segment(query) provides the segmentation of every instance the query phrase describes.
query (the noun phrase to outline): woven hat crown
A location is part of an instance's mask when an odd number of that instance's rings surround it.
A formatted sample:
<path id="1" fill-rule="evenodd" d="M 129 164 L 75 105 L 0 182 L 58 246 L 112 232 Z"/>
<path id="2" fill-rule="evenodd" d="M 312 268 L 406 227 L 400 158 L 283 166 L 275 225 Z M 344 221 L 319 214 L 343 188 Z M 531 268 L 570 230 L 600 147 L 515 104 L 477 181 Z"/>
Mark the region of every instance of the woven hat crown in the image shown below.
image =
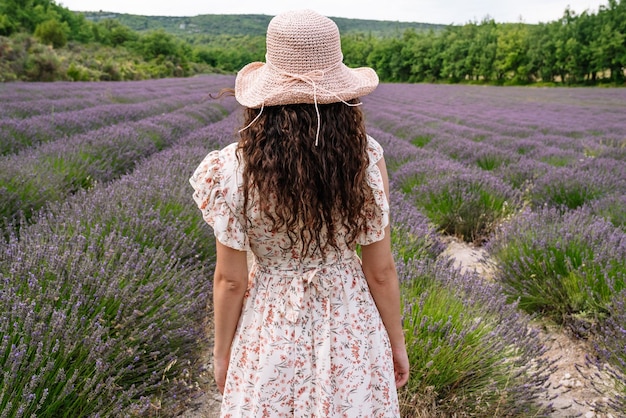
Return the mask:
<path id="1" fill-rule="evenodd" d="M 289 11 L 274 17 L 268 25 L 266 40 L 266 62 L 252 62 L 243 67 L 238 73 L 235 82 L 235 98 L 244 106 L 251 108 L 267 106 L 308 103 L 317 105 L 342 101 L 345 102 L 371 93 L 378 85 L 378 77 L 373 69 L 368 67 L 349 68 L 344 64 L 339 31 L 337 25 L 330 19 L 310 10 Z"/>
<path id="2" fill-rule="evenodd" d="M 285 12 L 273 18 L 268 26 L 266 39 L 267 53 L 266 57 L 268 62 L 286 72 L 297 74 L 304 74 L 314 70 L 325 70 L 341 62 L 343 58 L 338 27 L 331 19 L 309 10 Z"/>

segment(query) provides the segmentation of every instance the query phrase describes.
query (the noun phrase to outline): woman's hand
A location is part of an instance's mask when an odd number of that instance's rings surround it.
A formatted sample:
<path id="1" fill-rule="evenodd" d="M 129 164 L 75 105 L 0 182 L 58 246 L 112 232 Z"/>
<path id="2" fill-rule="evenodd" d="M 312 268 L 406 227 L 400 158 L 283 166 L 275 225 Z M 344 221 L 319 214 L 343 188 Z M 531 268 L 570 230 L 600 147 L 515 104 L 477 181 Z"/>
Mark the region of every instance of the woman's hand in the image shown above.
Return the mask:
<path id="1" fill-rule="evenodd" d="M 408 357 L 404 344 L 401 348 L 396 349 L 392 349 L 393 357 L 396 388 L 399 388 L 403 386 L 408 382 L 409 376 L 409 371 L 410 367 Z"/>
<path id="2" fill-rule="evenodd" d="M 214 373 L 214 377 L 219 391 L 222 395 L 224 392 L 224 390 L 226 379 L 229 363 L 229 358 L 218 357 L 214 357 L 213 363 Z"/>

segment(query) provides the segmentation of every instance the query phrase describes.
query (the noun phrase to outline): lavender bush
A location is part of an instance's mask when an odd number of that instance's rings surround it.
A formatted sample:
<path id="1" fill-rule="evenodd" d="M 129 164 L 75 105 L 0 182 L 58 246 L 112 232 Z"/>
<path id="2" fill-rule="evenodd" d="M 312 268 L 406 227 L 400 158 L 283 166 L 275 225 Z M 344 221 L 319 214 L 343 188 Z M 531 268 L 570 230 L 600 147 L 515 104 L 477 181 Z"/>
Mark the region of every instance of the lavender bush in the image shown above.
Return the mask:
<path id="1" fill-rule="evenodd" d="M 421 153 L 416 147 L 400 139 L 394 135 L 388 133 L 376 128 L 368 129 L 368 133 L 380 143 L 384 150 L 384 156 L 387 168 L 389 172 L 393 172 L 399 169 L 405 163 L 416 160 Z"/>
<path id="2" fill-rule="evenodd" d="M 462 274 L 446 262 L 435 263 L 416 258 L 406 261 L 400 256 L 397 263 L 403 291 L 404 323 L 412 374 L 409 384 L 400 391 L 404 416 L 439 416 L 479 417 L 492 416 L 548 416 L 552 409 L 542 396 L 551 367 L 550 363 L 543 359 L 545 341 L 530 327 L 529 318 L 518 311 L 515 305 L 508 304 L 499 286 L 473 274 Z M 424 398 L 433 401 L 430 405 L 424 403 Z"/>
<path id="3" fill-rule="evenodd" d="M 530 200 L 529 193 L 536 181 L 552 169 L 548 164 L 526 157 L 521 157 L 520 159 L 507 165 L 503 165 L 493 170 L 493 175 L 501 179 L 510 185 L 515 189 L 521 192 L 525 200 Z"/>
<path id="4" fill-rule="evenodd" d="M 397 171 L 390 176 L 390 180 L 393 187 L 405 193 L 410 193 L 415 189 L 421 187 L 428 182 L 441 177 L 450 176 L 457 176 L 467 171 L 467 167 L 440 154 L 429 150 L 420 149 L 416 149 L 413 154 L 413 159 L 399 167 Z"/>
<path id="5" fill-rule="evenodd" d="M 177 265 L 176 260 L 162 250 L 144 249 L 114 233 L 106 234 L 100 242 L 47 233 L 33 238 L 33 244 L 11 242 L 2 258 L 0 312 L 2 337 L 0 348 L 3 373 L 0 388 L 0 408 L 4 416 L 19 417 L 42 416 L 122 416 L 132 410 L 144 410 L 150 407 L 150 396 L 162 390 L 166 379 L 175 378 L 174 367 L 179 357 L 179 352 L 196 343 L 199 335 L 197 324 L 203 277 L 200 272 Z"/>
<path id="6" fill-rule="evenodd" d="M 432 160 L 407 164 L 399 170 L 394 180 L 398 182 L 400 189 L 410 194 L 415 203 L 442 232 L 460 237 L 467 242 L 481 242 L 486 239 L 498 223 L 516 211 L 520 203 L 519 193 L 489 173 L 473 171 L 453 164 Z"/>
<path id="7" fill-rule="evenodd" d="M 433 224 L 429 221 L 427 217 L 417 210 L 415 206 L 410 203 L 404 194 L 398 191 L 392 190 L 390 198 L 391 203 L 390 208 L 392 216 L 391 222 L 392 238 L 392 244 L 396 252 L 397 256 L 406 261 L 410 259 L 427 259 L 434 260 L 445 250 L 445 246 L 442 241 Z"/>
<path id="8" fill-rule="evenodd" d="M 560 167 L 547 172 L 536 180 L 530 194 L 532 204 L 539 206 L 546 204 L 550 206 L 574 209 L 593 201 L 615 193 L 626 193 L 626 165 L 611 159 L 603 158 L 585 158 L 568 167 Z"/>
<path id="9" fill-rule="evenodd" d="M 499 266 L 497 277 L 512 300 L 519 300 L 519 307 L 529 312 L 536 312 L 573 327 L 577 333 L 586 333 L 593 322 L 611 315 L 611 298 L 624 288 L 626 276 L 626 234 L 606 220 L 595 216 L 585 209 L 563 213 L 555 209 L 546 208 L 533 212 L 528 211 L 512 219 L 500 228 L 487 245 L 487 249 Z"/>
<path id="10" fill-rule="evenodd" d="M 474 166 L 486 171 L 492 171 L 502 166 L 507 166 L 519 159 L 519 155 L 510 151 L 501 149 L 487 143 L 478 142 L 460 137 L 450 137 L 452 138 L 441 139 L 435 149 L 440 153 L 445 155 L 468 166 Z"/>
<path id="11" fill-rule="evenodd" d="M 626 194 L 618 192 L 588 203 L 591 213 L 606 219 L 614 225 L 620 228 L 626 232 Z"/>

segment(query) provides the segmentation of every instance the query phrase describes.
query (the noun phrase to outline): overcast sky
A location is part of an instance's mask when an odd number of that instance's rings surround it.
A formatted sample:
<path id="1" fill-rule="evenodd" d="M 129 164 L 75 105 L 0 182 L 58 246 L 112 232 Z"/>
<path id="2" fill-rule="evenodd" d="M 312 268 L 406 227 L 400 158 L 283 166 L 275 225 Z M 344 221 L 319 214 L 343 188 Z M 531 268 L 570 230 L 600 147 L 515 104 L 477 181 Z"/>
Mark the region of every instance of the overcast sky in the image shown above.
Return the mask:
<path id="1" fill-rule="evenodd" d="M 75 11 L 101 11 L 146 15 L 175 16 L 193 16 L 201 14 L 259 14 L 274 15 L 287 10 L 309 8 L 327 16 L 352 18 L 446 24 L 463 24 L 473 21 L 480 21 L 488 15 L 498 23 L 509 22 L 518 22 L 533 23 L 554 21 L 560 18 L 567 7 L 579 14 L 586 10 L 596 14 L 599 5 L 607 5 L 609 1 L 603 0 L 320 0 L 316 1 L 304 0 L 293 1 L 285 0 L 58 0 L 57 3 Z"/>

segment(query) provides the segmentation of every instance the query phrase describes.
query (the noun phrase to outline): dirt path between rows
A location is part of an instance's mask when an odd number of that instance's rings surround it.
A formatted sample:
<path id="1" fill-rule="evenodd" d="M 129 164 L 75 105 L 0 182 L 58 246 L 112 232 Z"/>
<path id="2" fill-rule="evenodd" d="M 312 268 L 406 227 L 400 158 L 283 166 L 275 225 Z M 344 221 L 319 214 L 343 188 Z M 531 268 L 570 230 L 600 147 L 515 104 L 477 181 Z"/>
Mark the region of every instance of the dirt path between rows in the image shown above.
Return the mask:
<path id="1" fill-rule="evenodd" d="M 585 358 L 592 351 L 588 342 L 575 338 L 557 327 L 543 324 L 536 325 L 545 334 L 548 342 L 548 349 L 546 356 L 554 362 L 555 372 L 551 375 L 545 395 L 545 402 L 551 402 L 556 410 L 550 417 L 559 418 L 620 418 L 609 414 L 603 414 L 596 411 L 595 405 L 606 402 L 607 398 L 593 387 L 593 382 L 603 379 L 602 374 L 585 366 Z M 196 377 L 197 387 L 196 395 L 189 403 L 189 408 L 178 416 L 182 418 L 218 418 L 221 398 L 214 383 L 211 368 L 210 348 L 208 349 L 202 372 Z M 463 270 L 475 271 L 488 279 L 493 275 L 495 266 L 488 261 L 484 250 L 456 240 L 450 240 L 443 255 L 453 258 L 457 267 Z"/>

